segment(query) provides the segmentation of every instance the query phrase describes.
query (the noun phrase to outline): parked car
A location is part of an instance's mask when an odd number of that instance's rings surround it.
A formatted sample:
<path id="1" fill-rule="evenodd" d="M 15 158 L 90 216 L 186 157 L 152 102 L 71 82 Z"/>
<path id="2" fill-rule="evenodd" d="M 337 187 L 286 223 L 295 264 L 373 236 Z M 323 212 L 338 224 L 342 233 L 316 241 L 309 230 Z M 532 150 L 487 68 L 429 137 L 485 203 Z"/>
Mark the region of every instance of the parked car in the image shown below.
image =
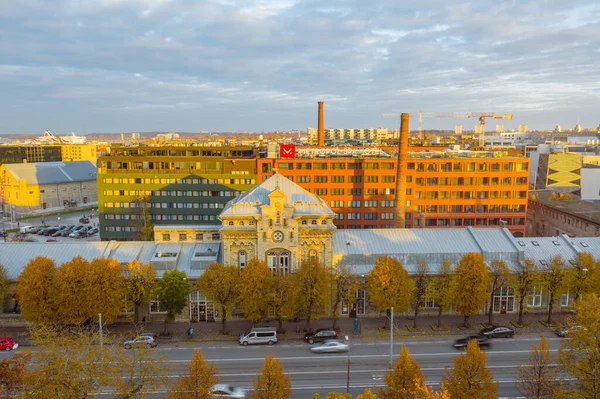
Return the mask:
<path id="1" fill-rule="evenodd" d="M 123 342 L 123 346 L 127 349 L 131 349 L 135 347 L 142 347 L 153 348 L 157 346 L 157 343 L 152 337 L 148 336 L 137 336 L 139 337 L 132 338 Z"/>
<path id="2" fill-rule="evenodd" d="M 71 226 L 71 228 L 63 230 L 60 235 L 62 237 L 68 237 L 73 231 L 75 227 L 73 226 Z"/>
<path id="3" fill-rule="evenodd" d="M 312 344 L 316 342 L 322 342 L 326 340 L 337 339 L 338 337 L 338 332 L 331 328 L 326 328 L 324 329 L 319 329 L 314 332 L 306 333 L 304 337 L 304 340 L 309 343 Z"/>
<path id="4" fill-rule="evenodd" d="M 86 224 L 90 223 L 90 219 L 86 217 L 83 217 L 79 219 L 79 222 L 85 224 Z"/>
<path id="5" fill-rule="evenodd" d="M 244 389 L 230 385 L 226 384 L 217 384 L 213 386 L 211 394 L 213 397 L 222 398 L 230 398 L 241 399 L 246 397 Z"/>
<path id="6" fill-rule="evenodd" d="M 265 344 L 272 345 L 277 343 L 277 332 L 275 328 L 267 327 L 269 328 L 254 328 L 240 335 L 239 343 L 244 346 L 256 344 Z"/>
<path id="7" fill-rule="evenodd" d="M 151 338 L 154 342 L 157 342 L 158 336 L 156 334 L 152 333 L 141 333 L 140 332 L 139 337 L 147 337 Z"/>
<path id="8" fill-rule="evenodd" d="M 514 330 L 511 328 L 503 326 L 490 326 L 480 330 L 479 335 L 484 336 L 490 338 L 501 338 L 503 337 L 508 338 L 512 338 L 514 335 Z"/>
<path id="9" fill-rule="evenodd" d="M 471 340 L 476 341 L 480 348 L 484 347 L 488 347 L 491 343 L 491 342 L 488 337 L 482 336 L 470 336 L 465 338 L 457 339 L 455 342 L 454 347 L 457 348 L 461 349 L 462 348 L 466 348 L 466 347 Z"/>
<path id="10" fill-rule="evenodd" d="M 328 340 L 320 344 L 310 348 L 311 352 L 316 353 L 335 353 L 346 352 L 350 349 L 348 345 L 338 340 Z"/>
<path id="11" fill-rule="evenodd" d="M 571 334 L 575 332 L 586 330 L 585 327 L 578 325 L 575 325 L 571 326 L 565 327 L 555 330 L 555 334 L 559 337 L 565 338 L 566 337 Z"/>
<path id="12" fill-rule="evenodd" d="M 19 344 L 10 337 L 0 337 L 0 350 L 7 351 L 16 350 L 19 346 Z"/>
<path id="13" fill-rule="evenodd" d="M 92 229 L 88 231 L 88 235 L 94 235 L 98 233 L 99 231 L 99 229 L 95 227 L 93 228 Z"/>
<path id="14" fill-rule="evenodd" d="M 54 242 L 58 242 L 58 240 L 54 239 L 47 239 L 46 242 L 49 243 Z"/>
<path id="15" fill-rule="evenodd" d="M 38 233 L 41 228 L 42 227 L 36 227 L 32 228 L 29 232 L 30 234 L 34 234 Z"/>

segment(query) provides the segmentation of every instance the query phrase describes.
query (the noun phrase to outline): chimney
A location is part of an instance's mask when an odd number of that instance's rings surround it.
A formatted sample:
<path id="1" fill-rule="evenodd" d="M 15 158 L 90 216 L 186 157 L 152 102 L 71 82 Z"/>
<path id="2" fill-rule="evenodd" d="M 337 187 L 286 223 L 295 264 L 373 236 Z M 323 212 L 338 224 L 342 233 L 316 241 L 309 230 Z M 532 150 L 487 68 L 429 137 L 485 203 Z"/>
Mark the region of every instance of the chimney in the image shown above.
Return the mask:
<path id="1" fill-rule="evenodd" d="M 324 115 L 323 106 L 324 102 L 319 100 L 318 105 L 318 146 L 320 147 L 324 147 Z"/>
<path id="2" fill-rule="evenodd" d="M 397 167 L 396 180 L 395 209 L 394 228 L 405 228 L 406 200 L 406 180 L 407 170 L 408 150 L 409 128 L 409 113 L 401 113 L 401 119 Z"/>

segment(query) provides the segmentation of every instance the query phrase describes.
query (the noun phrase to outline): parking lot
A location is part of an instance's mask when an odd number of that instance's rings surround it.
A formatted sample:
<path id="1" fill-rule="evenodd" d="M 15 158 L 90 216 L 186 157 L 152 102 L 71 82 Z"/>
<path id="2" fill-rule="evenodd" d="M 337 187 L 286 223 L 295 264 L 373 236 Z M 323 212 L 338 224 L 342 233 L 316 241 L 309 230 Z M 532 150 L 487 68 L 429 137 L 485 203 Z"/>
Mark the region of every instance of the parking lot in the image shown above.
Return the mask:
<path id="1" fill-rule="evenodd" d="M 11 223 L 8 221 L 3 221 L 0 229 L 13 230 L 28 226 L 38 227 L 45 226 L 80 226 L 87 226 L 98 227 L 98 219 L 97 215 L 91 216 L 89 212 L 78 212 L 69 214 L 56 214 L 49 216 L 41 216 L 36 218 L 32 218 L 20 221 L 17 223 Z M 34 233 L 27 233 L 28 238 L 36 241 L 45 243 L 49 240 L 56 240 L 51 242 L 70 242 L 93 241 L 101 241 L 98 233 L 88 236 L 80 238 L 60 237 L 45 236 Z M 85 218 L 89 219 L 89 223 L 85 224 L 79 222 L 80 218 Z M 9 241 L 12 237 L 17 233 L 9 233 Z"/>

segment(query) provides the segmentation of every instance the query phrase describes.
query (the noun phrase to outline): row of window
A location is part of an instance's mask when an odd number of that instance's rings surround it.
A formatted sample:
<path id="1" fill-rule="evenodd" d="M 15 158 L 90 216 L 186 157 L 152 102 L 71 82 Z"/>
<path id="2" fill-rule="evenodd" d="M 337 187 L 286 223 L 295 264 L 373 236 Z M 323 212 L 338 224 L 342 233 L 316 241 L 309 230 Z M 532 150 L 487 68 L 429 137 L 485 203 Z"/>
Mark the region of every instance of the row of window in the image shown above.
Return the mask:
<path id="1" fill-rule="evenodd" d="M 430 162 L 408 162 L 407 165 L 408 170 L 415 170 L 419 172 L 478 172 L 528 172 L 528 162 L 507 162 L 503 163 L 495 161 L 485 162 L 446 162 L 432 161 Z M 396 170 L 396 162 L 388 162 L 333 162 L 329 163 L 321 162 L 278 162 L 277 167 L 281 170 L 382 170 Z"/>
<path id="2" fill-rule="evenodd" d="M 295 177 L 297 183 L 310 183 L 312 178 L 314 183 L 345 183 L 346 176 L 285 176 L 293 181 Z M 364 183 L 378 183 L 380 178 L 380 177 L 375 175 L 369 176 L 364 176 Z M 395 175 L 385 175 L 381 176 L 381 182 L 386 183 L 395 183 Z M 348 183 L 363 183 L 363 176 L 348 176 Z"/>
<path id="3" fill-rule="evenodd" d="M 193 191 L 189 190 L 185 191 L 177 190 L 157 190 L 153 191 L 135 190 L 103 190 L 103 196 L 140 196 L 147 195 L 157 197 L 182 197 L 186 196 L 193 197 L 233 197 L 237 195 L 237 191 L 210 191 L 206 190 L 202 191 Z"/>
<path id="4" fill-rule="evenodd" d="M 108 184 L 178 184 L 201 185 L 234 184 L 238 185 L 242 184 L 249 185 L 256 185 L 256 179 L 217 179 L 195 178 L 103 178 L 101 183 Z M 238 173 L 232 172 L 233 175 Z"/>
<path id="5" fill-rule="evenodd" d="M 526 208 L 525 205 L 519 205 L 505 204 L 501 205 L 496 205 L 424 205 L 416 205 L 413 210 L 418 213 L 524 213 Z"/>
<path id="6" fill-rule="evenodd" d="M 325 188 L 316 188 L 312 189 L 308 188 L 305 188 L 307 191 L 312 192 L 317 195 L 324 196 L 328 195 L 335 196 L 342 196 L 346 195 L 355 196 L 361 196 L 363 192 L 362 188 L 350 188 L 346 189 L 342 188 L 333 188 L 329 189 Z M 395 188 L 365 188 L 364 191 L 364 195 L 395 195 Z M 407 195 L 410 191 L 410 189 L 407 189 Z"/>
<path id="7" fill-rule="evenodd" d="M 515 177 L 517 178 L 507 177 L 500 178 L 498 177 L 482 177 L 476 178 L 466 177 L 457 177 L 453 178 L 443 177 L 439 178 L 435 177 L 426 178 L 418 177 L 414 179 L 417 186 L 440 186 L 450 185 L 454 186 L 471 185 L 483 186 L 492 185 L 527 185 L 527 177 Z"/>
<path id="8" fill-rule="evenodd" d="M 499 226 L 502 219 L 507 225 L 514 226 L 524 226 L 526 219 L 524 218 L 465 218 L 426 218 L 424 224 L 422 220 L 415 218 L 414 221 L 414 226 L 419 227 L 423 226 L 428 227 L 445 227 L 452 226 L 450 227 L 473 226 Z"/>
<path id="9" fill-rule="evenodd" d="M 200 215 L 196 214 L 192 215 L 159 215 L 150 215 L 150 219 L 154 221 L 217 221 L 218 219 L 217 215 Z M 107 213 L 103 215 L 105 220 L 139 220 L 144 218 L 140 215 L 118 214 L 109 214 Z"/>
<path id="10" fill-rule="evenodd" d="M 212 203 L 214 202 L 206 203 L 173 203 L 169 202 L 165 203 L 153 202 L 148 204 L 149 208 L 162 209 L 223 209 L 226 205 L 223 203 Z M 104 208 L 138 208 L 142 207 L 139 203 L 119 202 L 104 202 Z"/>
<path id="11" fill-rule="evenodd" d="M 206 234 L 210 234 L 210 239 L 214 241 L 222 239 L 220 233 L 197 233 L 192 234 L 182 233 L 178 233 L 178 241 L 188 241 L 188 239 L 196 241 L 204 241 Z M 171 233 L 162 233 L 162 241 L 171 241 Z M 206 238 L 208 239 L 208 235 Z"/>
<path id="12" fill-rule="evenodd" d="M 526 189 L 521 191 L 466 191 L 415 191 L 415 199 L 440 199 L 444 200 L 465 199 L 527 199 L 527 193 Z M 407 189 L 407 196 L 409 194 Z"/>
<path id="13" fill-rule="evenodd" d="M 281 170 L 294 170 L 294 168 L 298 170 L 343 170 L 347 169 L 352 170 L 394 170 L 396 163 L 394 162 L 367 162 L 357 163 L 335 162 L 330 163 L 316 162 L 298 162 L 296 163 L 278 162 L 277 167 Z"/>

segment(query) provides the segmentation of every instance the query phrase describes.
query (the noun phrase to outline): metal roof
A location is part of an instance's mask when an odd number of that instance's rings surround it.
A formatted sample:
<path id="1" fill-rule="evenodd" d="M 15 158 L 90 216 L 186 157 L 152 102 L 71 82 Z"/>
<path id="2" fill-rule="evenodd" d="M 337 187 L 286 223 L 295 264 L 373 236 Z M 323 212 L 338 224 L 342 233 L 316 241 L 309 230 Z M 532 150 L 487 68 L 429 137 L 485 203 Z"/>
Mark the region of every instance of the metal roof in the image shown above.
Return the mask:
<path id="1" fill-rule="evenodd" d="M 525 257 L 534 261 L 535 265 L 539 267 L 545 266 L 541 262 L 547 262 L 555 256 L 560 256 L 566 260 L 572 259 L 580 252 L 590 252 L 595 259 L 600 259 L 600 237 L 569 237 L 565 234 L 557 237 L 530 237 L 516 238 L 517 245 L 521 247 L 525 252 Z"/>
<path id="2" fill-rule="evenodd" d="M 97 168 L 89 161 L 77 161 L 75 162 L 47 162 L 33 163 L 5 164 L 3 165 L 16 180 L 25 180 L 28 185 L 59 184 L 63 183 L 89 181 L 96 181 Z"/>

